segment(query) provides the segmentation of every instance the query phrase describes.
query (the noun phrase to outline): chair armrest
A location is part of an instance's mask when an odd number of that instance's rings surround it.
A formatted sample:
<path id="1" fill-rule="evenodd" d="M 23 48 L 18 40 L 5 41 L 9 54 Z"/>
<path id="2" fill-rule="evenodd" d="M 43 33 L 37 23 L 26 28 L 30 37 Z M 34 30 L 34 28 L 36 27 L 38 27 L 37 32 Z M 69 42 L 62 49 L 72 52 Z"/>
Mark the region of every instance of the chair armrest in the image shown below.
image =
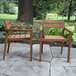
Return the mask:
<path id="1" fill-rule="evenodd" d="M 68 29 L 66 28 L 62 29 L 65 30 L 69 32 L 69 40 L 71 40 L 71 36 L 72 32 Z"/>
<path id="2" fill-rule="evenodd" d="M 32 29 L 32 26 L 12 26 L 9 28 L 28 28 Z"/>
<path id="3" fill-rule="evenodd" d="M 66 28 L 65 28 L 63 29 L 67 31 L 70 33 L 72 32 L 68 29 Z"/>

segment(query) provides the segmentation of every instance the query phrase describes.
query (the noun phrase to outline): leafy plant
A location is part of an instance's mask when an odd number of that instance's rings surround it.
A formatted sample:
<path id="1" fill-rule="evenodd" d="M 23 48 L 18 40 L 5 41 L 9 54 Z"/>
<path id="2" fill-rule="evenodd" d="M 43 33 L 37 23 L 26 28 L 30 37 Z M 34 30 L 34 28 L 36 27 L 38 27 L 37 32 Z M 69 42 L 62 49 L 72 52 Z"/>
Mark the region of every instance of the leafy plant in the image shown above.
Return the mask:
<path id="1" fill-rule="evenodd" d="M 0 37 L 0 43 L 4 43 L 5 39 L 5 37 Z"/>
<path id="2" fill-rule="evenodd" d="M 0 31 L 5 31 L 5 26 L 3 21 L 0 21 Z"/>
<path id="3" fill-rule="evenodd" d="M 44 0 L 34 0 L 33 3 L 33 8 L 34 6 L 33 10 L 34 14 L 34 18 L 39 19 L 44 19 L 45 18 L 48 11 L 50 11 L 50 3 L 48 1 Z"/>
<path id="4" fill-rule="evenodd" d="M 73 33 L 72 38 L 75 43 L 76 40 L 76 33 Z"/>
<path id="5" fill-rule="evenodd" d="M 49 28 L 45 30 L 45 34 L 50 35 L 61 35 L 61 29 L 53 28 Z"/>
<path id="6" fill-rule="evenodd" d="M 46 28 L 45 34 L 50 35 L 62 35 L 62 30 L 61 29 L 53 28 L 48 28 L 47 30 Z M 66 25 L 65 27 L 69 29 L 72 33 L 72 41 L 76 41 L 76 36 L 75 27 L 74 26 L 70 26 Z M 64 33 L 64 37 L 67 38 L 68 38 L 69 33 L 66 31 Z"/>

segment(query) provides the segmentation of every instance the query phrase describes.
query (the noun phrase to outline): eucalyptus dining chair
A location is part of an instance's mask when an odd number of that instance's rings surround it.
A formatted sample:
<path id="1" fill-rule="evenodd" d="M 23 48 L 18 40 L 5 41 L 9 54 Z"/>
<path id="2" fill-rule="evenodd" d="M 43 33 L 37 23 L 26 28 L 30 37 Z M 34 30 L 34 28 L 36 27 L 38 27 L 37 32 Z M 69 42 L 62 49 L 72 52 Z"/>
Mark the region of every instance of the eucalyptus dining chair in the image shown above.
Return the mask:
<path id="1" fill-rule="evenodd" d="M 63 44 L 64 42 L 68 42 L 68 53 L 67 62 L 69 62 L 70 58 L 70 54 L 71 40 L 71 31 L 69 29 L 65 28 L 64 23 L 64 21 L 62 20 L 43 20 L 43 23 L 41 27 L 40 28 L 40 62 L 42 58 L 41 58 L 43 51 L 43 42 L 53 42 L 51 41 L 56 42 L 61 42 L 61 55 L 63 51 Z M 62 29 L 62 36 L 55 36 L 57 35 L 52 36 L 44 35 L 44 32 L 45 28 L 58 28 Z M 69 34 L 68 38 L 65 38 L 64 36 L 64 32 L 65 30 L 69 32 Z"/>
<path id="2" fill-rule="evenodd" d="M 6 20 L 4 22 L 5 23 L 5 29 L 6 29 L 6 38 L 5 38 L 4 53 L 3 53 L 3 60 L 5 60 L 5 55 L 6 55 L 6 48 L 7 48 L 7 53 L 9 53 L 10 42 L 12 42 L 12 41 L 30 40 L 30 60 L 32 61 L 32 26 L 12 26 L 11 21 L 10 20 Z M 20 34 L 21 32 L 28 32 L 24 34 Z M 7 48 L 7 43 L 8 43 L 8 48 Z M 18 35 L 17 32 L 20 32 Z M 16 32 L 14 33 L 14 32 Z M 29 33 L 28 33 L 29 32 Z"/>

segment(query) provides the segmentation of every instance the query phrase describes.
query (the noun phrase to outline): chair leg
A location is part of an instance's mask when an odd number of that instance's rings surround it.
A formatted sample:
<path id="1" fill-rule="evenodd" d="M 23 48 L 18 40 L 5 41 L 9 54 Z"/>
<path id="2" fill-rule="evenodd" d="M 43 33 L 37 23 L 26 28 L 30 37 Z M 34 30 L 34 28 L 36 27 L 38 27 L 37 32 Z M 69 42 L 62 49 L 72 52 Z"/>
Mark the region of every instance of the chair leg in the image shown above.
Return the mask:
<path id="1" fill-rule="evenodd" d="M 32 61 L 32 38 L 30 41 L 30 61 Z"/>
<path id="2" fill-rule="evenodd" d="M 42 43 L 42 55 L 43 53 L 43 41 Z"/>
<path id="3" fill-rule="evenodd" d="M 4 61 L 5 59 L 6 50 L 7 44 L 7 37 L 8 35 L 6 33 L 6 38 L 4 48 L 3 59 Z"/>
<path id="4" fill-rule="evenodd" d="M 8 42 L 8 46 L 7 53 L 9 53 L 10 42 Z"/>
<path id="5" fill-rule="evenodd" d="M 63 41 L 61 44 L 61 55 L 63 52 Z"/>
<path id="6" fill-rule="evenodd" d="M 40 61 L 41 61 L 42 49 L 42 41 L 40 41 Z"/>
<path id="7" fill-rule="evenodd" d="M 67 62 L 71 61 L 70 60 L 70 53 L 71 41 L 69 41 L 68 48 L 68 55 Z"/>

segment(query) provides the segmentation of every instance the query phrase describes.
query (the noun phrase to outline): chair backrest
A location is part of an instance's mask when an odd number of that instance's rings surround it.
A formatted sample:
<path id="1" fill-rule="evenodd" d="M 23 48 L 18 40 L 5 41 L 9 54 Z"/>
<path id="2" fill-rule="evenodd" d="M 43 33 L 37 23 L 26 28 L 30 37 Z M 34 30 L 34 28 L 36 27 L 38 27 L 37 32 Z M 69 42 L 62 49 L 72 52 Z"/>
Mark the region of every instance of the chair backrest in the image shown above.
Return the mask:
<path id="1" fill-rule="evenodd" d="M 62 20 L 43 20 L 43 27 L 46 28 L 64 28 L 64 21 Z"/>
<path id="2" fill-rule="evenodd" d="M 5 23 L 5 27 L 6 29 L 10 29 L 11 25 L 11 21 L 9 20 L 5 20 L 4 23 Z"/>

